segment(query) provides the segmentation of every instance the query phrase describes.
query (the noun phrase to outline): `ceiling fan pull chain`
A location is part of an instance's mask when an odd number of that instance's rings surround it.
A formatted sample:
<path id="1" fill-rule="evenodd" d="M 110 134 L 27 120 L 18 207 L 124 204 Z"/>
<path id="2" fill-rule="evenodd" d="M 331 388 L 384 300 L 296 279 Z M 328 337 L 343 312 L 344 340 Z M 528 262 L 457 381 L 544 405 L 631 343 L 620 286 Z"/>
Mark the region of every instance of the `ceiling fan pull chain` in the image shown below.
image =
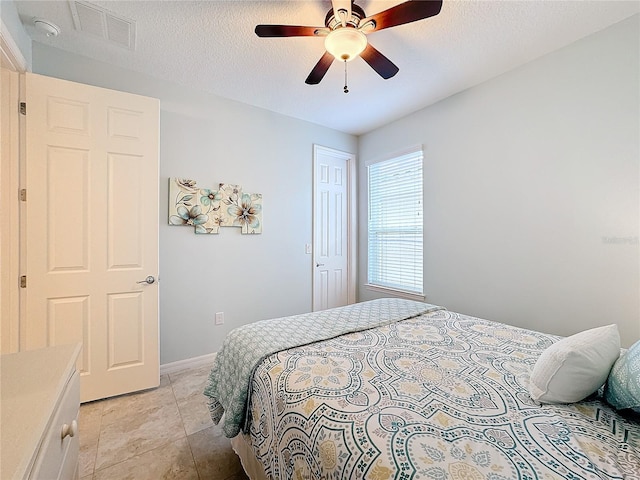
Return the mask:
<path id="1" fill-rule="evenodd" d="M 343 90 L 345 94 L 349 93 L 348 87 L 347 84 L 347 62 L 345 59 L 344 63 L 345 81 L 344 89 Z"/>

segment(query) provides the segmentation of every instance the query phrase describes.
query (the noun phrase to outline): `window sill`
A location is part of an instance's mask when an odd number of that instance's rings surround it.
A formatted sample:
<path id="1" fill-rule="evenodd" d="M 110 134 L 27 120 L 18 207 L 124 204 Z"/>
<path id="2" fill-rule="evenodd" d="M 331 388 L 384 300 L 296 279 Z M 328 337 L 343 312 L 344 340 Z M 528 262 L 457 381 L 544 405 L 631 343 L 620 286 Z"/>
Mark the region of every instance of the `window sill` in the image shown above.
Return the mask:
<path id="1" fill-rule="evenodd" d="M 368 290 L 392 295 L 412 300 L 420 301 L 424 302 L 426 298 L 424 294 L 418 294 L 396 289 L 384 287 L 376 285 L 369 284 L 365 284 L 364 287 Z"/>

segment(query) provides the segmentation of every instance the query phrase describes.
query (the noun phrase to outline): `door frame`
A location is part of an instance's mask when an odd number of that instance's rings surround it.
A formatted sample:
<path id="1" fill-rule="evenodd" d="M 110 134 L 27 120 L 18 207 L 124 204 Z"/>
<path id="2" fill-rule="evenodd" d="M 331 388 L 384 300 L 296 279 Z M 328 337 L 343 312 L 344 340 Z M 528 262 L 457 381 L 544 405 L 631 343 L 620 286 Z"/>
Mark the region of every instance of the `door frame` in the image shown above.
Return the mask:
<path id="1" fill-rule="evenodd" d="M 316 184 L 317 180 L 316 175 L 316 165 L 318 154 L 321 152 L 345 160 L 347 165 L 347 230 L 348 234 L 347 245 L 347 266 L 348 270 L 347 277 L 347 291 L 348 304 L 356 303 L 357 266 L 356 262 L 357 256 L 357 228 L 356 183 L 357 173 L 356 156 L 355 154 L 331 148 L 316 144 L 313 144 L 312 179 L 312 253 L 311 257 L 312 289 L 312 311 L 317 311 L 317 301 L 315 297 L 315 267 L 314 263 L 315 259 L 316 243 Z"/>
<path id="2" fill-rule="evenodd" d="M 20 267 L 20 204 L 18 194 L 20 187 L 20 120 L 18 112 L 20 76 L 18 72 L 2 67 L 2 81 L 3 85 L 2 100 L 2 165 L 0 169 L 0 215 L 2 219 L 0 223 L 0 261 L 2 265 L 0 280 L 0 353 L 5 354 L 19 352 L 20 311 L 19 307 L 20 295 L 18 283 Z"/>
<path id="3" fill-rule="evenodd" d="M 2 167 L 0 171 L 0 190 L 2 194 L 2 214 L 3 222 L 0 222 L 0 256 L 3 267 L 0 279 L 1 292 L 0 299 L 0 354 L 17 353 L 20 349 L 20 307 L 21 297 L 18 284 L 21 258 L 21 207 L 18 195 L 21 183 L 22 167 L 22 141 L 21 134 L 23 126 L 23 120 L 18 112 L 18 102 L 22 100 L 23 85 L 22 74 L 30 68 L 5 23 L 0 19 L 0 66 L 9 73 L 8 93 L 10 105 L 7 111 L 3 111 L 10 133 L 9 138 L 3 140 L 2 157 Z"/>

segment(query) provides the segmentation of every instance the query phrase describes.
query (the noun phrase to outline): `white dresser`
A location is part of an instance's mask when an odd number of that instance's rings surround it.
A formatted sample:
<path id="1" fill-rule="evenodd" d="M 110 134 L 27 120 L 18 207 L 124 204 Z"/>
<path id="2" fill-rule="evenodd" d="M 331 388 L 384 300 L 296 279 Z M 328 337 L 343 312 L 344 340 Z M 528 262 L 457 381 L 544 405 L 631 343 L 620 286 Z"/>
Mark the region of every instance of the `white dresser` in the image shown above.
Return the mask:
<path id="1" fill-rule="evenodd" d="M 79 374 L 76 370 L 76 362 L 82 345 L 76 344 L 48 348 L 0 356 L 0 479 L 14 480 L 33 479 L 44 480 L 77 479 L 79 447 L 77 424 L 80 398 Z"/>

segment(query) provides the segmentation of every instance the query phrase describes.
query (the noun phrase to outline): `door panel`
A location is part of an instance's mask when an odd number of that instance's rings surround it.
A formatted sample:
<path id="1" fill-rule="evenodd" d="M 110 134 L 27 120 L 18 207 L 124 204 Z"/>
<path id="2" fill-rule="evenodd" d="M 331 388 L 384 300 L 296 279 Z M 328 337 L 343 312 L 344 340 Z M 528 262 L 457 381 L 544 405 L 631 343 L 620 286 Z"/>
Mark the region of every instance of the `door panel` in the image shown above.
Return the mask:
<path id="1" fill-rule="evenodd" d="M 90 226 L 89 221 L 89 151 L 85 150 L 48 146 L 46 156 L 47 160 L 45 170 L 38 173 L 44 177 L 43 185 L 47 194 L 45 205 L 47 210 L 39 213 L 47 217 L 42 224 L 32 225 L 37 228 L 41 225 L 48 228 L 47 245 L 48 273 L 59 272 L 85 272 L 89 271 L 88 258 L 90 244 L 89 237 Z"/>
<path id="2" fill-rule="evenodd" d="M 48 321 L 48 345 L 62 345 L 66 344 L 77 343 L 80 336 L 83 345 L 89 345 L 89 328 L 88 321 L 89 297 L 85 296 L 61 298 L 54 298 L 48 299 L 47 317 Z M 89 365 L 88 352 L 91 350 L 89 346 L 82 350 L 81 354 L 78 361 L 77 368 L 80 373 L 89 373 Z"/>
<path id="3" fill-rule="evenodd" d="M 143 305 L 141 292 L 110 294 L 108 310 L 108 349 L 109 355 L 108 370 L 134 365 L 139 365 L 143 363 L 144 359 L 143 353 L 144 349 L 144 326 L 141 321 Z"/>
<path id="4" fill-rule="evenodd" d="M 141 228 L 144 223 L 143 216 L 146 212 L 147 208 L 138 185 L 143 184 L 144 166 L 144 158 L 139 156 L 116 154 L 108 154 L 108 266 L 109 270 L 141 269 L 144 264 L 142 254 L 145 239 Z"/>
<path id="5" fill-rule="evenodd" d="M 157 100 L 27 73 L 26 78 L 27 115 L 26 120 L 26 184 L 27 190 L 26 225 L 27 305 L 24 320 L 23 348 L 28 349 L 81 341 L 84 347 L 77 367 L 81 372 L 81 400 L 87 401 L 157 386 L 159 382 L 158 327 L 158 284 L 137 283 L 149 275 L 158 276 L 158 151 L 159 105 Z"/>

